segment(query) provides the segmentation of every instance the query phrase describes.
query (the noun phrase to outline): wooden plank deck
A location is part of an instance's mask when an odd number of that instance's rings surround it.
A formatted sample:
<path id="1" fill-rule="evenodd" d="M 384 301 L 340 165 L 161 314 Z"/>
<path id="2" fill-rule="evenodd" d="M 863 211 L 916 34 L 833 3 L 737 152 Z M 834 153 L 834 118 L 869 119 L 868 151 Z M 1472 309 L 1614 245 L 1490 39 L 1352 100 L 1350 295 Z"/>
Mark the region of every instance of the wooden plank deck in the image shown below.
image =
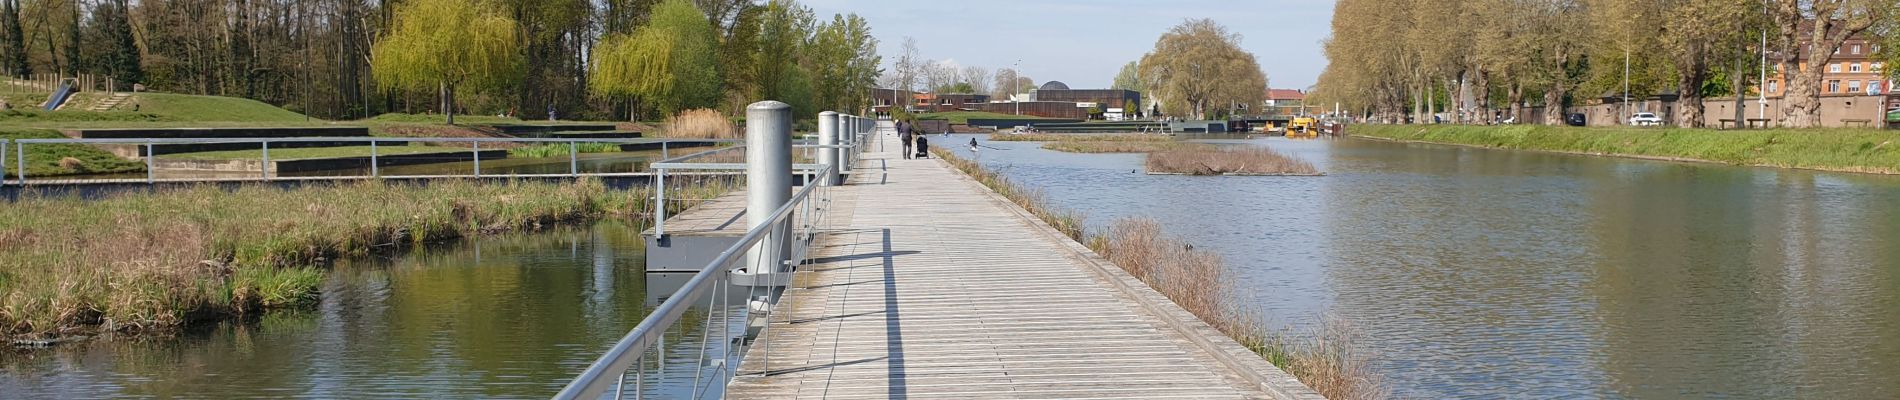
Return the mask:
<path id="1" fill-rule="evenodd" d="M 773 319 L 767 335 L 748 352 L 739 376 L 727 386 L 728 398 L 838 398 L 1319 398 L 1287 376 L 1079 245 L 938 160 L 903 160 L 894 151 L 863 156 L 850 183 L 833 191 L 835 230 L 820 239 L 812 265 L 804 266 Z M 893 137 L 878 135 L 887 149 L 899 149 Z"/>

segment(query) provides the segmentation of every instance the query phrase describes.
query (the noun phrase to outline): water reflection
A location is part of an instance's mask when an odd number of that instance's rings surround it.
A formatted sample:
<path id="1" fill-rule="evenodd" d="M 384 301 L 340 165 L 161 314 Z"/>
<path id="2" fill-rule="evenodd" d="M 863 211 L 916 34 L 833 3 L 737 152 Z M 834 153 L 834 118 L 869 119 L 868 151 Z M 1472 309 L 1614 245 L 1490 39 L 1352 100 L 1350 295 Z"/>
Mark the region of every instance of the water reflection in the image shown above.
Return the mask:
<path id="1" fill-rule="evenodd" d="M 1078 155 L 1039 150 L 1034 143 L 984 143 L 1007 150 L 964 153 L 1046 192 L 1059 205 L 1087 212 L 1095 229 L 1124 216 L 1154 216 L 1174 233 L 1222 254 L 1240 274 L 1254 301 L 1290 325 L 1305 326 L 1332 312 L 1361 329 L 1398 395 L 1409 397 L 1767 397 L 1900 398 L 1900 225 L 1900 178 L 1646 161 L 1357 140 L 1227 139 L 1215 142 L 1265 146 L 1309 160 L 1330 175 L 1324 178 L 1148 176 L 1140 173 L 1140 155 Z"/>
<path id="2" fill-rule="evenodd" d="M 685 278 L 644 274 L 639 228 L 617 223 L 603 223 L 592 227 L 482 239 L 447 247 L 422 250 L 389 259 L 338 264 L 325 282 L 323 300 L 311 310 L 268 313 L 256 321 L 224 323 L 175 339 L 97 341 L 0 357 L 0 398 L 180 397 L 445 398 L 544 398 L 555 392 L 635 325 L 657 304 L 652 293 L 672 293 Z M 650 369 L 645 386 L 652 395 L 669 396 L 686 394 L 696 359 L 669 361 L 664 375 Z M 697 306 L 688 312 L 666 346 L 674 352 L 697 351 L 707 313 Z"/>

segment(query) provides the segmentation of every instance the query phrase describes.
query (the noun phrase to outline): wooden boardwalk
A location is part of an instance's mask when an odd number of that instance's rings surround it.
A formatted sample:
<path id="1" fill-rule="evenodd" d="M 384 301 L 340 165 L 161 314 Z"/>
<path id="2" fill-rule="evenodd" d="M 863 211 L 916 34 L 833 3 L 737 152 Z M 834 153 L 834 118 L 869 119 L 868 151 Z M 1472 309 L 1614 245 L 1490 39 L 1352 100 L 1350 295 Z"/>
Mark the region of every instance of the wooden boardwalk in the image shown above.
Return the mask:
<path id="1" fill-rule="evenodd" d="M 1311 391 L 1092 253 L 940 161 L 901 159 L 894 152 L 868 153 L 856 167 L 850 184 L 833 192 L 835 231 L 820 239 L 813 264 L 803 266 L 763 339 L 749 351 L 739 376 L 728 385 L 727 397 L 740 399 L 1007 398 L 1319 398 Z M 886 149 L 898 149 L 895 139 L 881 134 Z"/>

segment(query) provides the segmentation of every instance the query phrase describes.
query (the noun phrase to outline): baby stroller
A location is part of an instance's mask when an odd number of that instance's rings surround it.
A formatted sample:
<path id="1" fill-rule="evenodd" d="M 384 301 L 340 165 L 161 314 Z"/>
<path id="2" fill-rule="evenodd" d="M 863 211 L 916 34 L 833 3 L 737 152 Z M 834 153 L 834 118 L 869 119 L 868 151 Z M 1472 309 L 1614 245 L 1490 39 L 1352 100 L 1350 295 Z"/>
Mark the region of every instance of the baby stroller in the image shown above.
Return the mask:
<path id="1" fill-rule="evenodd" d="M 929 158 L 928 145 L 928 139 L 923 135 L 918 135 L 915 140 L 915 144 L 916 152 L 915 157 L 920 158 Z"/>

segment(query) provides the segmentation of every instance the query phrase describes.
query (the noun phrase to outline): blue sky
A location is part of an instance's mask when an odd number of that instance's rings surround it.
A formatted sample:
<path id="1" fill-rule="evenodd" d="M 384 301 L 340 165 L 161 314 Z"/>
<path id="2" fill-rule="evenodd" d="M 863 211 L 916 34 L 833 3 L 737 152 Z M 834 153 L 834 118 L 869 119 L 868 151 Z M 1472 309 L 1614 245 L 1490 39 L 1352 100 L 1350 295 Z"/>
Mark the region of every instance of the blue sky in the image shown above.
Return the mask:
<path id="1" fill-rule="evenodd" d="M 1058 79 L 1075 88 L 1107 88 L 1122 65 L 1147 53 L 1161 34 L 1188 18 L 1211 18 L 1243 36 L 1242 46 L 1257 56 L 1272 87 L 1303 89 L 1315 83 L 1326 62 L 1319 42 L 1329 34 L 1333 0 L 1091 0 L 926 0 L 801 0 L 826 21 L 834 14 L 854 13 L 867 18 L 880 42 L 880 53 L 889 65 L 905 36 L 915 37 L 922 57 L 996 69 L 1009 67 L 1021 59 L 1019 70 L 1040 83 Z"/>

